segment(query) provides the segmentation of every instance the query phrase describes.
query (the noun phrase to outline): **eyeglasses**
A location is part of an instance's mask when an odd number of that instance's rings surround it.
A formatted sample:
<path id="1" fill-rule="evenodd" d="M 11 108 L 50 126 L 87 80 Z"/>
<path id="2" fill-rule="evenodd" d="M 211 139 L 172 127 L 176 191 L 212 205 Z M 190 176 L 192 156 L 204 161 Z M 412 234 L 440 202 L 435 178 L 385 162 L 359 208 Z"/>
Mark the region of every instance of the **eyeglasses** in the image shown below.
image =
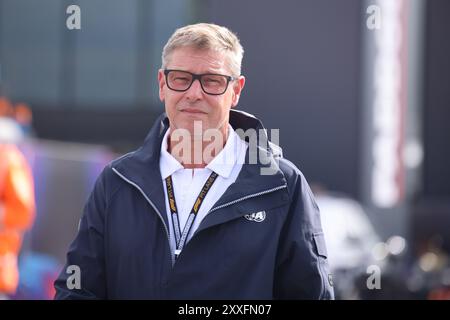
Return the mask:
<path id="1" fill-rule="evenodd" d="M 192 85 L 195 80 L 198 79 L 200 83 L 202 89 L 206 94 L 213 95 L 221 95 L 225 93 L 228 87 L 229 82 L 237 79 L 237 78 L 230 76 L 218 74 L 196 74 L 186 71 L 165 69 L 164 72 L 166 78 L 166 82 L 169 89 L 176 91 L 181 92 L 187 91 Z"/>

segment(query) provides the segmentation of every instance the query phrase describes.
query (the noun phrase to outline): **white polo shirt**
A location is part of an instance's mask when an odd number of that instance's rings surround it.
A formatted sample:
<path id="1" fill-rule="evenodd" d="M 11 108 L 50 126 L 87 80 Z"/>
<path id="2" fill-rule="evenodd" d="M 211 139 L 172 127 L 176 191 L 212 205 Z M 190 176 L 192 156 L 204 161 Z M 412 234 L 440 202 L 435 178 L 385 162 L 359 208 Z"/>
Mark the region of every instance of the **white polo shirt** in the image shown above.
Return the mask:
<path id="1" fill-rule="evenodd" d="M 186 222 L 192 208 L 205 182 L 213 171 L 219 175 L 204 199 L 198 212 L 187 240 L 189 241 L 209 211 L 231 184 L 235 182 L 244 162 L 248 144 L 239 137 L 229 124 L 228 137 L 225 146 L 221 151 L 205 168 L 189 169 L 185 169 L 180 162 L 168 152 L 168 146 L 169 130 L 167 130 L 161 145 L 160 162 L 160 168 L 165 197 L 166 211 L 169 223 L 170 241 L 172 253 L 175 251 L 175 236 L 169 204 L 165 180 L 168 176 L 172 176 L 174 194 L 178 211 L 178 215 L 181 232 L 183 231 Z"/>

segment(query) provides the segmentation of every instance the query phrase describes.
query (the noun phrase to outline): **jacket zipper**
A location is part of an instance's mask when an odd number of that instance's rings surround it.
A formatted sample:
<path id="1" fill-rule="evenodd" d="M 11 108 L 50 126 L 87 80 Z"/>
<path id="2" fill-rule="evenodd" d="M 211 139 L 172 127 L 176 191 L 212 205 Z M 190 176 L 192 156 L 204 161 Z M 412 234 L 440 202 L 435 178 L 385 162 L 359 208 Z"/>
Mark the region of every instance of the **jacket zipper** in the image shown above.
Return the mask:
<path id="1" fill-rule="evenodd" d="M 284 185 L 266 190 L 253 194 L 242 197 L 229 202 L 219 206 L 211 209 L 208 213 L 208 214 L 212 212 L 237 203 L 248 199 L 251 198 L 256 197 L 269 193 L 286 188 L 287 188 L 287 185 Z"/>
<path id="2" fill-rule="evenodd" d="M 118 172 L 115 168 L 111 169 L 120 177 L 125 181 L 133 186 L 138 189 L 143 196 L 156 212 L 161 220 L 162 221 L 169 245 L 169 249 L 172 266 L 174 265 L 175 261 L 170 248 L 171 248 L 171 241 L 170 234 L 163 218 L 161 214 L 157 208 L 153 203 L 147 196 L 139 186 L 135 183 L 131 181 Z"/>

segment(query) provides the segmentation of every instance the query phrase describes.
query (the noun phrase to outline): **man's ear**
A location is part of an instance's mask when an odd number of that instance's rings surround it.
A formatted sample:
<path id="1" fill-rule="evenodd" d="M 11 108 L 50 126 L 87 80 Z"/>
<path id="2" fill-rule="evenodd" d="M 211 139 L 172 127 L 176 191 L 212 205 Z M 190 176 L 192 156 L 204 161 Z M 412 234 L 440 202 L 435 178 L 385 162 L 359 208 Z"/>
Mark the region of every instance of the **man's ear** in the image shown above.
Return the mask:
<path id="1" fill-rule="evenodd" d="M 235 82 L 233 86 L 233 93 L 232 104 L 232 108 L 236 106 L 238 104 L 241 93 L 245 85 L 245 77 L 243 76 L 239 76 L 239 77 Z"/>
<path id="2" fill-rule="evenodd" d="M 159 93 L 159 97 L 162 103 L 163 101 L 164 103 L 165 96 L 164 91 L 164 87 L 166 86 L 164 73 L 162 69 L 159 69 L 158 71 L 158 75 Z"/>

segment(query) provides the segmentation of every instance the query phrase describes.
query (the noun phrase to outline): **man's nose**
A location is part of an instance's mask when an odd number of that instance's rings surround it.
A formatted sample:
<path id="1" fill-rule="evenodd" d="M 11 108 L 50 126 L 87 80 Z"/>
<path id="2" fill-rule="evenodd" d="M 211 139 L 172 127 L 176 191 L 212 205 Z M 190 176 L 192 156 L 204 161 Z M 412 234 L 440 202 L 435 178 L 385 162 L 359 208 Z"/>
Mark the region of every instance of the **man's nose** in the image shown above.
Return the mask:
<path id="1" fill-rule="evenodd" d="M 202 98 L 203 96 L 203 91 L 201 87 L 200 81 L 199 79 L 195 79 L 192 84 L 190 88 L 186 91 L 186 97 L 191 100 L 198 100 Z"/>

